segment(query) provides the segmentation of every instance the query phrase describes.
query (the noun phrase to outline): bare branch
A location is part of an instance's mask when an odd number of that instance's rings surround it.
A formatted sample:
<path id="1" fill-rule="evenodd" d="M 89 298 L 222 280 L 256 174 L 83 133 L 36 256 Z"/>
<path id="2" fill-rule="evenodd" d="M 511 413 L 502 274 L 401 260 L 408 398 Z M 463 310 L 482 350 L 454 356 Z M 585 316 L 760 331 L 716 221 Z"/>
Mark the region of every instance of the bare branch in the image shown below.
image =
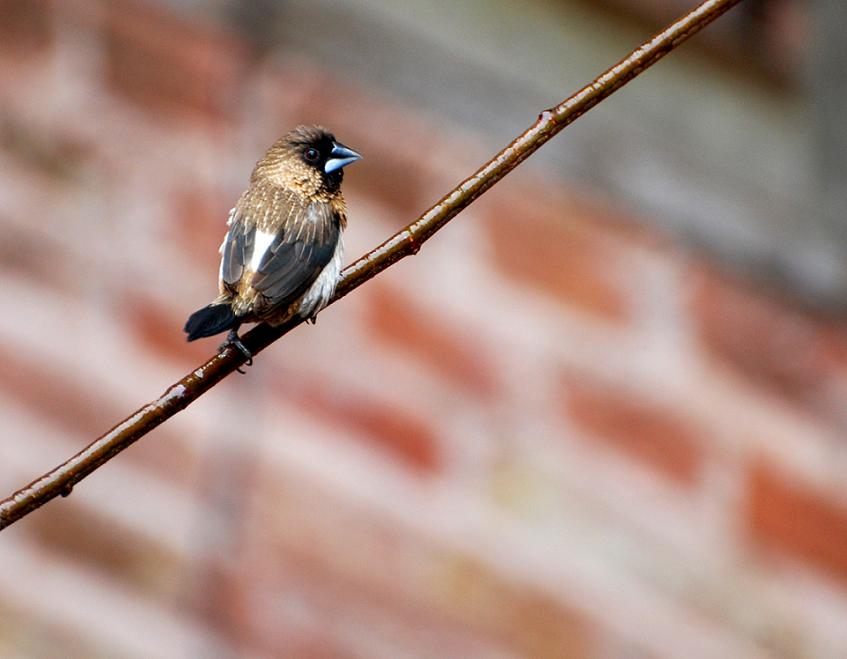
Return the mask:
<path id="1" fill-rule="evenodd" d="M 463 181 L 418 219 L 344 270 L 332 304 L 400 259 L 417 252 L 422 244 L 478 197 L 568 125 L 736 4 L 742 0 L 707 0 L 669 26 L 589 84 L 558 105 L 542 112 L 534 124 L 467 179 Z M 130 445 L 194 401 L 245 362 L 243 354 L 237 349 L 228 348 L 173 385 L 158 399 L 144 406 L 64 463 L 0 502 L 0 529 L 4 528 L 58 495 L 67 496 L 75 484 Z M 261 324 L 244 335 L 241 340 L 255 355 L 303 321 L 298 319 L 276 328 Z"/>

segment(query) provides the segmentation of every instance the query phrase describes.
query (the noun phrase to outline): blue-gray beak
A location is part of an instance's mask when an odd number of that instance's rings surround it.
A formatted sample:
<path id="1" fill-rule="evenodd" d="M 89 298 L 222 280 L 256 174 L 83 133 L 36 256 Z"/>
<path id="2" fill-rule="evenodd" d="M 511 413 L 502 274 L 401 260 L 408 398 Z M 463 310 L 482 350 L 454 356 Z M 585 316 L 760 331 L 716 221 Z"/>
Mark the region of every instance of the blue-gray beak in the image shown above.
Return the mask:
<path id="1" fill-rule="evenodd" d="M 336 142 L 333 142 L 333 147 L 329 158 L 326 162 L 324 168 L 325 173 L 329 174 L 346 166 L 358 160 L 362 159 L 361 155 L 349 148 Z"/>

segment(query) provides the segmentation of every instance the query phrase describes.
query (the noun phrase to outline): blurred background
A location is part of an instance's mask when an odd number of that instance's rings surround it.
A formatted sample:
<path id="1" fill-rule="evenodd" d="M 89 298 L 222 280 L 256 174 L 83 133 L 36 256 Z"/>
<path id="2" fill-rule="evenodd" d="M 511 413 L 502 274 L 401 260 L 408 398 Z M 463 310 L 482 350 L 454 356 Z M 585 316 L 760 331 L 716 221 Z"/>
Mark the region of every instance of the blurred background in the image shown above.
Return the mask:
<path id="1" fill-rule="evenodd" d="M 76 487 L 0 534 L 0 657 L 724 658 L 847 657 L 847 323 L 847 185 L 845 4 L 836 0 L 747 0 L 583 118 L 483 197 L 423 248 L 261 354 L 245 376 L 233 376 Z M 3 497 L 68 457 L 215 353 L 217 339 L 185 344 L 181 328 L 187 315 L 213 297 L 225 217 L 267 146 L 298 122 L 321 123 L 366 157 L 346 174 L 348 263 L 410 221 L 551 106 L 588 82 L 694 3 L 690 0 L 469 0 L 463 3 L 305 0 L 0 0 L 0 482 Z"/>

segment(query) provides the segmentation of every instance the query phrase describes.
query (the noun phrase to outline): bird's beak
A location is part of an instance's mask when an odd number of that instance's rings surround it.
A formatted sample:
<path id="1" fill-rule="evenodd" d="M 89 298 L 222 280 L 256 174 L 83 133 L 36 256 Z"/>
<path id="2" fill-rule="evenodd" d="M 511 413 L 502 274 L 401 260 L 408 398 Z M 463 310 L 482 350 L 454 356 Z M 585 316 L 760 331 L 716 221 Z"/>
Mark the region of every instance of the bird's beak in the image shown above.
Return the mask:
<path id="1" fill-rule="evenodd" d="M 330 153 L 330 158 L 325 162 L 324 171 L 328 174 L 340 169 L 347 165 L 363 158 L 361 155 L 349 148 L 336 142 L 333 142 L 333 147 Z"/>

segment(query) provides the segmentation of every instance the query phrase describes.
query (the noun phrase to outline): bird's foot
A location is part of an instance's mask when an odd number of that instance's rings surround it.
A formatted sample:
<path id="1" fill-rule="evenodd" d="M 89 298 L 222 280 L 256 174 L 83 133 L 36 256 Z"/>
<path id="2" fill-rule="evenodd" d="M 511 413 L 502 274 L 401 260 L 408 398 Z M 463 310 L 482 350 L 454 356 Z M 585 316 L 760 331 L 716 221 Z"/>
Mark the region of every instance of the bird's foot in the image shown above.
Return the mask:
<path id="1" fill-rule="evenodd" d="M 253 356 L 251 352 L 240 339 L 236 330 L 233 329 L 229 331 L 226 339 L 219 348 L 221 351 L 231 346 L 233 346 L 243 353 L 246 358 L 245 366 L 252 366 L 253 362 Z M 242 374 L 247 373 L 239 367 L 235 370 Z"/>

